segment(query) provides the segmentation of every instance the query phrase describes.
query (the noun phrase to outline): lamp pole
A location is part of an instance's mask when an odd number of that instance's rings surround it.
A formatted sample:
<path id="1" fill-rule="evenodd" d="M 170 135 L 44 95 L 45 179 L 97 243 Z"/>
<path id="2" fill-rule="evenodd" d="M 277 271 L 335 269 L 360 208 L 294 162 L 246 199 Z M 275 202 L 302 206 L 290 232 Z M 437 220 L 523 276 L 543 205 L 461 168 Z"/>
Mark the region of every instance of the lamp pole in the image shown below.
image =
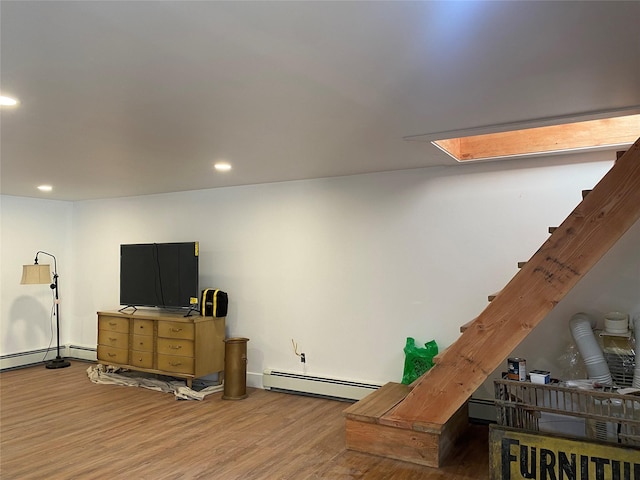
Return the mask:
<path id="1" fill-rule="evenodd" d="M 51 257 L 54 259 L 54 264 L 53 283 L 50 284 L 50 288 L 54 290 L 55 302 L 56 327 L 57 343 L 57 353 L 56 358 L 45 363 L 46 369 L 54 369 L 68 367 L 70 366 L 70 362 L 64 359 L 60 355 L 60 329 L 59 306 L 59 294 L 58 283 L 57 264 L 56 257 L 49 253 L 42 251 L 37 251 L 35 259 L 35 264 L 38 264 L 38 254 L 42 253 Z"/>

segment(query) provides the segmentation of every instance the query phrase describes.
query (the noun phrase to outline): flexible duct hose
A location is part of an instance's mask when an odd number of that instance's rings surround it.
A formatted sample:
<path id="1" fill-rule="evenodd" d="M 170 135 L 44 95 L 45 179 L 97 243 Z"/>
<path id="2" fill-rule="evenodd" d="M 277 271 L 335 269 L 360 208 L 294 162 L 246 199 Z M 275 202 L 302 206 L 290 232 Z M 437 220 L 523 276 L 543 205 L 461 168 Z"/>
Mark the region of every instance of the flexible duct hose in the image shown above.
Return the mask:
<path id="1" fill-rule="evenodd" d="M 571 332 L 587 369 L 589 379 L 604 385 L 610 385 L 613 383 L 610 371 L 600 347 L 593 332 L 593 323 L 587 314 L 582 313 L 578 313 L 572 316 L 570 323 Z M 637 369 L 635 373 L 639 373 Z"/>
<path id="2" fill-rule="evenodd" d="M 636 388 L 640 388 L 640 315 L 636 315 L 633 320 L 635 341 L 635 366 L 632 387 Z"/>

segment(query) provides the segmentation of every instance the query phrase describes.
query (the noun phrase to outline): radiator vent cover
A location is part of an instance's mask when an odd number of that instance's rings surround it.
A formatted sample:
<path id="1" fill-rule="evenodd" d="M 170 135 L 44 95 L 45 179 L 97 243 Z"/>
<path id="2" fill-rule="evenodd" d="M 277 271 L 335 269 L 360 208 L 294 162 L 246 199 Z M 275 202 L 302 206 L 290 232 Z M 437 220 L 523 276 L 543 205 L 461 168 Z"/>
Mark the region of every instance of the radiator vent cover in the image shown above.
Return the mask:
<path id="1" fill-rule="evenodd" d="M 346 401 L 356 401 L 361 399 L 381 387 L 381 385 L 372 384 L 349 380 L 315 376 L 277 370 L 267 369 L 263 371 L 263 385 L 265 389 L 307 395 L 317 396 Z"/>

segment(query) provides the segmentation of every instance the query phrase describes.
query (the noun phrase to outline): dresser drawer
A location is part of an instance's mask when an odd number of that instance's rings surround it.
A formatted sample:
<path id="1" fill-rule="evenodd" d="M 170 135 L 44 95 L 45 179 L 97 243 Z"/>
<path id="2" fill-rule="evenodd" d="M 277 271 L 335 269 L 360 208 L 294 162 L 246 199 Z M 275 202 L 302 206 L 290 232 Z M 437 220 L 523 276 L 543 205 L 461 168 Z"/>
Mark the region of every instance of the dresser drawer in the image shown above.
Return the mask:
<path id="1" fill-rule="evenodd" d="M 194 343 L 190 340 L 178 339 L 158 338 L 157 348 L 158 354 L 175 355 L 190 357 L 194 357 Z"/>
<path id="2" fill-rule="evenodd" d="M 163 321 L 158 321 L 158 337 L 182 339 L 194 340 L 194 324 L 192 323 L 173 322 Z"/>
<path id="3" fill-rule="evenodd" d="M 158 354 L 158 370 L 176 373 L 190 374 L 194 374 L 194 359 L 191 357 L 187 357 L 172 355 L 168 355 Z"/>
<path id="4" fill-rule="evenodd" d="M 129 321 L 127 318 L 123 318 L 104 316 L 100 316 L 98 320 L 98 326 L 99 330 L 106 330 L 114 332 L 129 333 Z"/>
<path id="5" fill-rule="evenodd" d="M 133 350 L 131 353 L 131 365 L 136 367 L 143 368 L 153 368 L 153 353 L 150 351 L 139 351 Z"/>
<path id="6" fill-rule="evenodd" d="M 153 352 L 153 337 L 145 335 L 135 335 L 134 333 L 132 343 L 132 349 L 138 351 Z"/>
<path id="7" fill-rule="evenodd" d="M 104 330 L 98 330 L 98 344 L 127 350 L 128 346 L 129 336 L 127 333 L 122 333 L 114 331 Z"/>
<path id="8" fill-rule="evenodd" d="M 97 352 L 97 356 L 98 360 L 103 361 L 109 363 L 122 364 L 126 365 L 128 362 L 128 350 L 126 349 L 116 348 L 108 346 L 102 345 L 98 345 Z"/>
<path id="9" fill-rule="evenodd" d="M 153 335 L 154 326 L 154 322 L 152 320 L 148 320 L 134 319 L 133 322 L 133 334 L 136 335 L 149 335 L 149 336 Z"/>

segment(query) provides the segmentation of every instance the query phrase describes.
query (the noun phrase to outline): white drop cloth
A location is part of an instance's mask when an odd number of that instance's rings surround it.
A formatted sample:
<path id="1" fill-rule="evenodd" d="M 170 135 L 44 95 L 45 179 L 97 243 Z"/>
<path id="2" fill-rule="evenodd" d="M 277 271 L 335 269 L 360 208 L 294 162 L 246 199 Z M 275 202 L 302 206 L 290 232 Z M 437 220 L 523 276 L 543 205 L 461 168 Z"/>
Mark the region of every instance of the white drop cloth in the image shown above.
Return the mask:
<path id="1" fill-rule="evenodd" d="M 147 374 L 140 372 L 135 372 L 117 367 L 99 364 L 90 366 L 87 370 L 88 377 L 94 383 L 141 387 L 157 391 L 168 393 L 175 393 L 176 399 L 183 400 L 203 400 L 208 394 L 219 392 L 223 390 L 223 385 L 210 386 L 198 391 L 192 389 L 186 386 L 184 381 L 174 380 L 161 380 L 157 375 Z"/>

